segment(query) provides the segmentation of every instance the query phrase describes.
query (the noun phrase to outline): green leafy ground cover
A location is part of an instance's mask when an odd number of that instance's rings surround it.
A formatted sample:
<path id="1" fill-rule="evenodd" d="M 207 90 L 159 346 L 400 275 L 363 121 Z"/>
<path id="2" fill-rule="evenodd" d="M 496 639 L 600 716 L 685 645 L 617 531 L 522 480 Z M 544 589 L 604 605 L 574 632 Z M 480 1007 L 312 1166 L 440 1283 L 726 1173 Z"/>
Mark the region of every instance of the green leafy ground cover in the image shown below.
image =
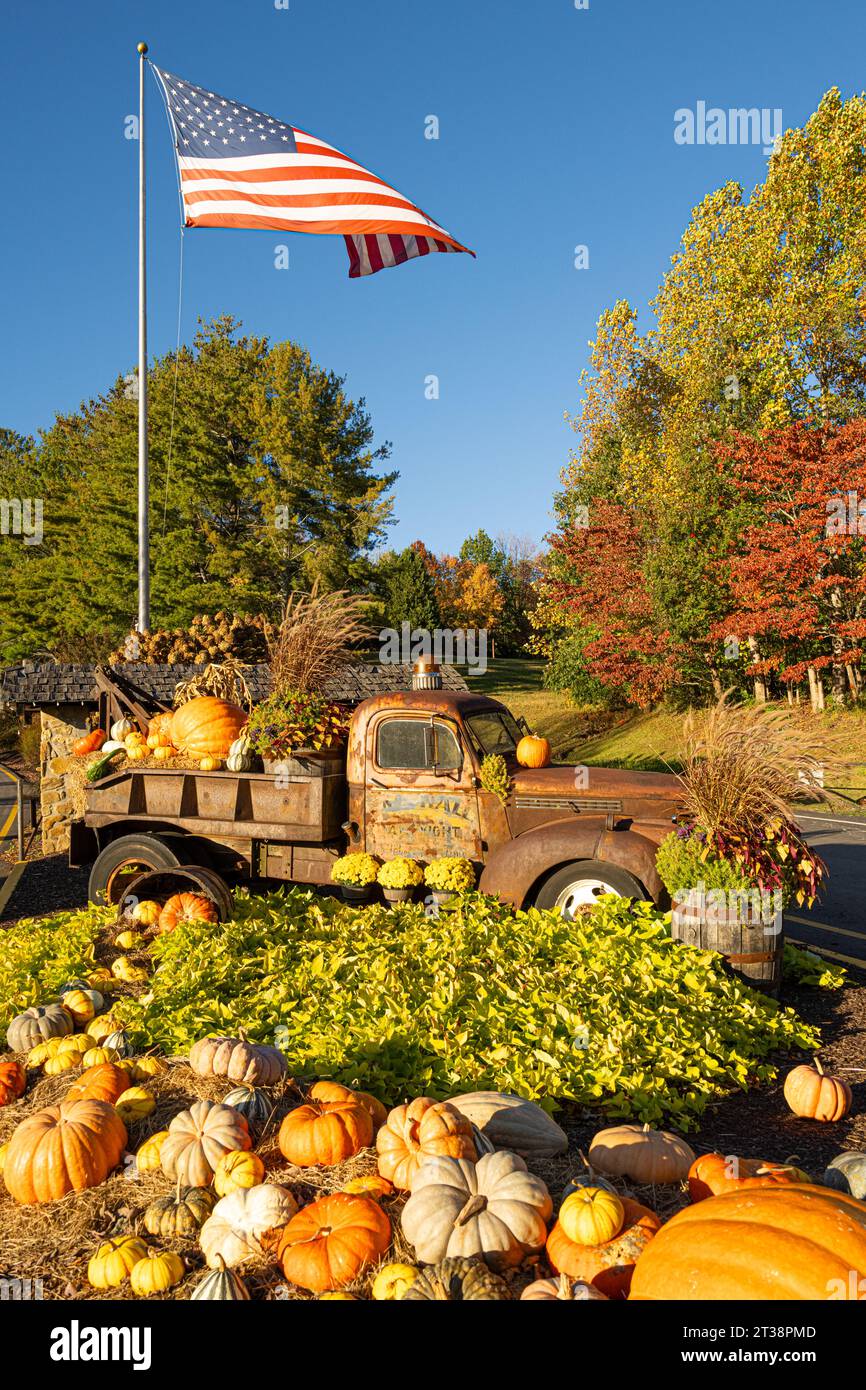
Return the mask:
<path id="1" fill-rule="evenodd" d="M 238 893 L 234 921 L 218 926 L 186 924 L 152 943 L 153 976 L 141 994 L 123 994 L 113 1007 L 143 1046 L 159 1046 L 169 1054 L 183 1053 L 202 1034 L 246 1029 L 253 1039 L 278 1042 L 298 1075 L 325 1075 L 362 1085 L 392 1104 L 420 1092 L 437 1096 L 483 1087 L 515 1090 L 552 1108 L 564 1098 L 599 1107 L 605 1115 L 655 1122 L 668 1118 L 689 1129 L 712 1097 L 776 1076 L 772 1052 L 817 1047 L 818 1035 L 792 1012 L 739 985 L 712 955 L 670 941 L 665 918 L 648 905 L 632 906 L 611 897 L 577 922 L 565 922 L 553 912 L 515 912 L 492 899 L 472 894 L 431 921 L 420 906 L 358 908 L 297 889 L 254 898 Z M 87 971 L 110 911 L 91 909 L 13 928 L 4 935 L 0 958 L 6 1020 L 26 1004 L 51 996 L 68 976 Z"/>

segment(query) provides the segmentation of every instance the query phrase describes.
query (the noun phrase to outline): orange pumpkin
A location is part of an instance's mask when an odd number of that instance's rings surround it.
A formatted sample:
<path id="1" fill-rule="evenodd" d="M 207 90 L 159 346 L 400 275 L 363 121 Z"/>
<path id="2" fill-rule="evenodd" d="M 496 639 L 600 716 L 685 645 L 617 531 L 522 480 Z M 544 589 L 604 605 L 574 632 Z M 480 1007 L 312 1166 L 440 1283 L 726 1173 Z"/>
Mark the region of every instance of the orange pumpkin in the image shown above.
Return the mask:
<path id="1" fill-rule="evenodd" d="M 72 747 L 73 755 L 84 756 L 99 750 L 106 741 L 107 736 L 104 730 L 97 729 L 75 741 Z"/>
<path id="2" fill-rule="evenodd" d="M 577 1244 L 569 1239 L 558 1220 L 552 1229 L 547 1240 L 547 1257 L 554 1270 L 571 1278 L 592 1285 L 609 1298 L 624 1298 L 628 1293 L 636 1263 L 661 1227 L 661 1221 L 651 1210 L 631 1199 L 623 1198 L 623 1224 L 618 1234 L 603 1244 L 591 1246 Z"/>
<path id="3" fill-rule="evenodd" d="M 401 1189 L 410 1189 L 412 1177 L 426 1157 L 439 1156 L 476 1160 L 478 1156 L 471 1122 L 447 1102 L 436 1102 L 428 1097 L 420 1097 L 409 1103 L 393 1108 L 377 1135 L 378 1167 L 380 1174 Z"/>
<path id="4" fill-rule="evenodd" d="M 282 1122 L 278 1137 L 280 1151 L 288 1161 L 300 1167 L 317 1165 L 332 1166 L 351 1157 L 372 1143 L 372 1121 L 368 1112 L 357 1100 L 332 1102 L 316 1101 L 298 1107 L 288 1113 Z"/>
<path id="5" fill-rule="evenodd" d="M 365 1269 L 383 1256 L 391 1243 L 391 1223 L 377 1203 L 366 1197 L 337 1193 L 314 1202 L 297 1213 L 283 1229 L 277 1249 L 277 1258 L 287 1279 L 300 1287 L 318 1293 L 341 1288 L 353 1282 Z"/>
<path id="6" fill-rule="evenodd" d="M 745 1159 L 713 1153 L 699 1156 L 689 1169 L 688 1178 L 689 1193 L 692 1203 L 726 1192 L 795 1183 L 809 1182 L 808 1175 L 794 1167 L 761 1160 Z"/>
<path id="7" fill-rule="evenodd" d="M 157 928 L 161 934 L 174 930 L 181 922 L 192 921 L 200 921 L 217 924 L 219 919 L 216 907 L 211 900 L 200 895 L 188 893 L 178 893 L 169 898 L 160 912 Z"/>
<path id="8" fill-rule="evenodd" d="M 544 768 L 549 765 L 551 757 L 551 749 L 549 741 L 545 738 L 533 735 L 526 735 L 519 742 L 516 749 L 516 757 L 519 764 L 524 767 L 532 769 Z"/>
<path id="9" fill-rule="evenodd" d="M 66 1101 L 84 1100 L 89 1099 L 102 1101 L 113 1106 L 130 1084 L 129 1072 L 123 1067 L 108 1062 L 89 1066 L 70 1087 L 65 1097 Z"/>
<path id="10" fill-rule="evenodd" d="M 213 696 L 198 696 L 184 704 L 174 713 L 170 728 L 170 734 L 173 745 L 183 753 L 198 759 L 210 755 L 225 757 L 246 724 L 248 716 L 244 710 L 238 706 Z"/>
<path id="11" fill-rule="evenodd" d="M 165 734 L 170 736 L 170 730 L 173 717 L 173 711 L 165 711 L 155 716 L 150 722 L 148 726 L 148 736 Z"/>
<path id="12" fill-rule="evenodd" d="M 25 1067 L 15 1061 L 3 1059 L 0 1063 L 0 1108 L 17 1099 L 23 1094 L 26 1084 L 27 1075 Z"/>
<path id="13" fill-rule="evenodd" d="M 338 1082 L 330 1081 L 319 1081 L 314 1084 L 309 1093 L 312 1100 L 329 1102 L 353 1100 L 361 1104 L 370 1114 L 373 1124 L 374 1136 L 387 1120 L 388 1113 L 387 1108 L 376 1098 L 367 1092 L 355 1090 Z"/>
<path id="14" fill-rule="evenodd" d="M 102 1182 L 119 1162 L 127 1144 L 127 1130 L 113 1106 L 95 1099 L 65 1100 L 37 1112 L 19 1124 L 10 1141 L 4 1172 L 5 1185 L 14 1199 L 23 1204 L 44 1203 L 57 1200 L 73 1191 L 79 1192 Z"/>
<path id="15" fill-rule="evenodd" d="M 632 1282 L 632 1300 L 746 1301 L 781 1300 L 823 1301 L 856 1298 L 866 1276 L 866 1205 L 843 1193 L 812 1185 L 787 1185 L 721 1194 L 679 1211 L 662 1229 L 639 1258 Z"/>
<path id="16" fill-rule="evenodd" d="M 793 1113 L 801 1117 L 824 1122 L 835 1122 L 844 1117 L 851 1108 L 853 1096 L 850 1086 L 845 1082 L 825 1074 L 820 1062 L 816 1057 L 814 1067 L 806 1065 L 797 1066 L 787 1076 L 784 1085 L 784 1097 Z"/>

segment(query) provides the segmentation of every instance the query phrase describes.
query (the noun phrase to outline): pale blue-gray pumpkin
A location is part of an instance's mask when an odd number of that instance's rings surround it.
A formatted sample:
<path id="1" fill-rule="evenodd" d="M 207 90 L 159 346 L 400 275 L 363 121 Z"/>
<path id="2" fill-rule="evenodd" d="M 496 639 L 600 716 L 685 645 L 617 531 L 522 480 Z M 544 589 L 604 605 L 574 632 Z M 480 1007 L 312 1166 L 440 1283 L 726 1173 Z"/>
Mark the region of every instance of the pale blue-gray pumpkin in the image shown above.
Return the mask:
<path id="1" fill-rule="evenodd" d="M 7 1029 L 7 1045 L 12 1052 L 27 1052 L 40 1043 L 53 1038 L 70 1034 L 74 1028 L 74 1022 L 71 1014 L 58 1003 L 32 1007 L 13 1018 Z"/>
<path id="2" fill-rule="evenodd" d="M 860 1200 L 866 1199 L 866 1152 L 858 1151 L 848 1151 L 835 1157 L 825 1171 L 823 1177 L 823 1182 L 825 1186 L 847 1193 Z"/>

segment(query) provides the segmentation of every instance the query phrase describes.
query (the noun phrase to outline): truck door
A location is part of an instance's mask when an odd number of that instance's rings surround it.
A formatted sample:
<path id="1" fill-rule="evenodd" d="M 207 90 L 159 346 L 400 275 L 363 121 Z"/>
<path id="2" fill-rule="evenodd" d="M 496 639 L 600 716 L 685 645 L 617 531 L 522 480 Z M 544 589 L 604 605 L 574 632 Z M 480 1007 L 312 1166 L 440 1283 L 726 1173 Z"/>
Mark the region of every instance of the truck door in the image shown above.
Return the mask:
<path id="1" fill-rule="evenodd" d="M 368 725 L 366 756 L 365 805 L 366 850 L 384 859 L 401 855 L 426 861 L 441 856 L 460 856 L 478 862 L 482 859 L 477 797 L 472 761 L 463 748 L 460 729 L 455 721 L 407 712 L 383 714 Z"/>

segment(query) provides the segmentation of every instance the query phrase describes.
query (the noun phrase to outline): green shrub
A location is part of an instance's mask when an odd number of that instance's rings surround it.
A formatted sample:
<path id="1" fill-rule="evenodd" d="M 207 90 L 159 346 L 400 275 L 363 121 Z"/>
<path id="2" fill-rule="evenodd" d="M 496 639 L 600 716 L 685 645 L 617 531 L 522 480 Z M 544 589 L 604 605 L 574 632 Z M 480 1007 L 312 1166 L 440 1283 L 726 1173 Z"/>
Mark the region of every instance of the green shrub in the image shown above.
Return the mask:
<path id="1" fill-rule="evenodd" d="M 3 1034 L 13 1016 L 34 1004 L 50 1001 L 68 980 L 87 974 L 95 967 L 94 947 L 100 929 L 110 920 L 116 917 L 116 909 L 90 908 L 79 912 L 59 914 L 39 921 L 25 920 L 0 933 L 0 1013 Z"/>
<path id="2" fill-rule="evenodd" d="M 517 913 L 496 900 L 471 893 L 431 925 L 421 906 L 357 908 L 295 889 L 257 898 L 237 894 L 235 920 L 219 927 L 186 923 L 154 942 L 155 970 L 146 996 L 118 1000 L 114 1010 L 144 1043 L 182 1054 L 203 1034 L 247 1029 L 254 1039 L 278 1042 L 297 1075 L 322 1075 L 357 1083 L 392 1104 L 413 1095 L 443 1096 L 480 1087 L 513 1090 L 553 1107 L 563 1098 L 598 1107 L 607 1118 L 629 1117 L 653 1124 L 667 1118 L 688 1129 L 712 1097 L 776 1076 L 770 1054 L 793 1047 L 815 1049 L 819 1036 L 792 1013 L 746 988 L 724 971 L 718 957 L 670 941 L 665 918 L 650 906 L 609 897 L 575 923 L 536 909 Z"/>
<path id="3" fill-rule="evenodd" d="M 708 850 L 697 836 L 682 837 L 674 830 L 662 841 L 657 854 L 656 865 L 660 878 L 672 899 L 676 893 L 696 888 L 702 881 L 707 891 L 719 889 L 727 891 L 743 892 L 755 887 L 734 863 Z"/>

